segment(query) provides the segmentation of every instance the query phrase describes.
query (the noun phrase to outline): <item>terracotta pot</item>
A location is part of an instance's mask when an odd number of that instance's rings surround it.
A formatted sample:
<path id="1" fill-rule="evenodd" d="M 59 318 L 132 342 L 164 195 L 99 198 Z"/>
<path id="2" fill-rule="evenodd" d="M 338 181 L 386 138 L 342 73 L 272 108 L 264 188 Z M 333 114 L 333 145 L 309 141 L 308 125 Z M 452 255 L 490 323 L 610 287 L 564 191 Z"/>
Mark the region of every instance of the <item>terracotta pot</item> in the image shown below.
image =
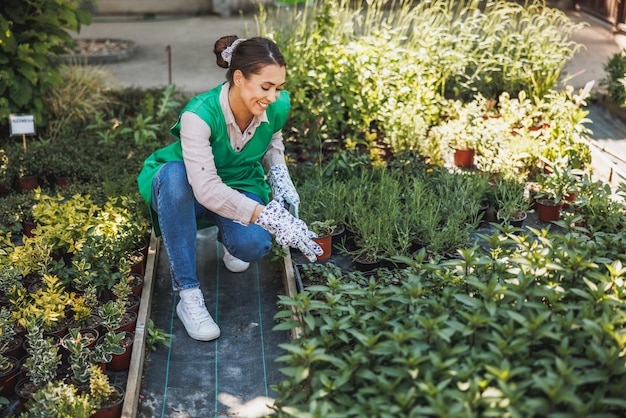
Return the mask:
<path id="1" fill-rule="evenodd" d="M 130 283 L 132 290 L 132 294 L 139 296 L 141 296 L 142 291 L 144 283 L 144 276 L 136 273 L 131 273 L 132 279 L 131 283 Z"/>
<path id="2" fill-rule="evenodd" d="M 473 167 L 474 163 L 475 150 L 470 149 L 466 150 L 455 149 L 454 154 L 454 162 L 455 166 L 463 168 L 469 168 Z"/>
<path id="3" fill-rule="evenodd" d="M 148 255 L 149 245 L 150 237 L 147 237 L 142 244 L 139 245 L 136 249 L 136 251 L 138 251 L 143 255 L 144 259 L 144 264 L 146 260 Z"/>
<path id="4" fill-rule="evenodd" d="M 93 329 L 100 333 L 102 332 L 102 320 L 100 316 L 96 313 L 92 313 L 89 318 L 89 319 L 79 322 L 72 319 L 68 320 L 68 329 L 70 328 L 89 329 Z M 70 313 L 68 316 L 72 317 L 74 313 Z"/>
<path id="5" fill-rule="evenodd" d="M 19 359 L 25 354 L 24 350 L 23 345 L 24 338 L 20 335 L 16 334 L 5 350 L 0 353 L 6 357 L 14 357 Z"/>
<path id="6" fill-rule="evenodd" d="M 565 196 L 565 200 L 563 203 L 563 209 L 567 209 L 573 206 L 577 199 L 577 194 L 574 192 L 572 192 Z"/>
<path id="7" fill-rule="evenodd" d="M 26 403 L 31 399 L 37 388 L 30 380 L 30 379 L 26 377 L 18 380 L 15 386 L 14 390 L 19 400 L 21 411 L 24 412 L 26 411 Z"/>
<path id="8" fill-rule="evenodd" d="M 11 366 L 5 371 L 0 373 L 0 396 L 11 397 L 14 393 L 15 388 L 16 384 L 19 379 L 21 370 L 21 365 L 19 359 L 15 357 L 11 356 L 4 356 Z"/>
<path id="9" fill-rule="evenodd" d="M 129 278 L 129 284 L 131 288 L 131 294 L 141 296 L 142 291 L 144 282 L 144 278 L 142 275 L 135 273 L 130 273 Z M 111 288 L 108 292 L 110 298 L 114 300 L 118 298 L 117 297 Z"/>
<path id="10" fill-rule="evenodd" d="M 131 258 L 131 273 L 137 274 L 143 276 L 144 276 L 145 272 L 145 258 L 143 254 L 140 250 L 137 250 L 132 253 Z"/>
<path id="11" fill-rule="evenodd" d="M 23 234 L 29 237 L 33 237 L 34 235 L 33 230 L 38 226 L 35 222 L 29 221 L 23 221 L 21 222 Z"/>
<path id="12" fill-rule="evenodd" d="M 137 320 L 137 313 L 130 311 L 126 311 L 122 323 L 119 328 L 116 329 L 115 332 L 134 332 Z"/>
<path id="13" fill-rule="evenodd" d="M 323 254 L 317 257 L 317 261 L 322 261 L 326 260 L 331 256 L 332 252 L 332 235 L 327 235 L 312 239 L 323 249 Z"/>
<path id="14" fill-rule="evenodd" d="M 49 331 L 44 332 L 44 336 L 54 336 L 59 338 L 59 339 L 64 337 L 64 336 L 68 334 L 68 326 L 67 328 L 68 321 L 65 317 L 61 317 L 58 321 L 55 328 Z"/>
<path id="15" fill-rule="evenodd" d="M 100 336 L 100 332 L 97 330 L 93 328 L 82 328 L 79 332 L 82 336 L 86 337 L 88 341 L 87 343 L 87 347 L 89 348 L 93 348 L 99 340 Z M 69 333 L 64 337 L 65 338 L 69 338 Z"/>
<path id="16" fill-rule="evenodd" d="M 554 204 L 554 202 L 548 199 L 536 199 L 536 209 L 539 220 L 543 222 L 551 222 L 555 221 L 560 220 L 561 216 L 561 211 L 563 206 L 562 202 L 558 204 Z"/>
<path id="17" fill-rule="evenodd" d="M 92 415 L 91 418 L 119 418 L 121 415 L 125 393 L 124 389 L 120 386 L 114 385 L 115 390 L 118 392 L 119 398 L 112 404 L 103 406 Z"/>
<path id="18" fill-rule="evenodd" d="M 113 371 L 117 371 L 128 370 L 130 365 L 132 353 L 133 344 L 134 340 L 134 333 L 130 332 L 125 332 L 125 336 L 122 341 L 122 345 L 125 349 L 124 353 L 118 355 L 116 354 L 112 355 L 112 358 L 110 362 L 106 364 L 107 370 Z"/>
<path id="19" fill-rule="evenodd" d="M 38 187 L 39 183 L 39 175 L 27 175 L 29 176 L 24 176 L 16 178 L 16 188 L 20 191 L 24 193 L 33 190 Z"/>
<path id="20" fill-rule="evenodd" d="M 55 184 L 57 188 L 61 188 L 65 187 L 69 185 L 73 182 L 73 178 L 68 176 L 60 176 L 58 175 L 54 177 Z"/>
<path id="21" fill-rule="evenodd" d="M 137 295 L 131 294 L 128 298 L 127 310 L 133 312 L 138 313 L 141 300 L 141 297 Z"/>

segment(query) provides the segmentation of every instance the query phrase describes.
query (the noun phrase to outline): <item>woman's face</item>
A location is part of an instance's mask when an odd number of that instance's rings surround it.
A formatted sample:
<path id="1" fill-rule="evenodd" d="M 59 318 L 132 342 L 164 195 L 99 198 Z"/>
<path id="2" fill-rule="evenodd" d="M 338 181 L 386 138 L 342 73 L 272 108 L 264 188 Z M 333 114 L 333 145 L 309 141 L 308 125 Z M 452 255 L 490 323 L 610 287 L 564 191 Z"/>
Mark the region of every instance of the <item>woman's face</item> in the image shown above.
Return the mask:
<path id="1" fill-rule="evenodd" d="M 239 87 L 241 101 L 245 108 L 254 115 L 260 115 L 266 110 L 267 106 L 275 101 L 278 97 L 284 85 L 286 76 L 286 69 L 276 64 L 272 64 L 262 68 L 258 74 L 251 74 L 247 80 L 239 70 L 235 71 L 234 78 L 235 85 Z"/>

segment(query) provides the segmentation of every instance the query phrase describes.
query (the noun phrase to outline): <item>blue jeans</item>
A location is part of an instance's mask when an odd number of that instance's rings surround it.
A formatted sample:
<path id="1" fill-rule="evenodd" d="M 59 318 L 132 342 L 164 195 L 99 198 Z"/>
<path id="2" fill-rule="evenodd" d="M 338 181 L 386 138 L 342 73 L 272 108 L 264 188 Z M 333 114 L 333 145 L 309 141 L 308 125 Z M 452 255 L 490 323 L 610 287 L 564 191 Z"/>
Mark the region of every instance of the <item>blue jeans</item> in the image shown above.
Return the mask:
<path id="1" fill-rule="evenodd" d="M 255 224 L 244 225 L 210 211 L 197 201 L 189 184 L 183 162 L 167 162 L 157 173 L 152 182 L 152 208 L 157 214 L 165 249 L 169 257 L 173 290 L 181 290 L 199 287 L 196 269 L 196 249 L 197 219 L 207 219 L 219 228 L 218 238 L 232 255 L 244 261 L 251 262 L 259 260 L 268 254 L 272 246 L 271 236 L 267 231 Z M 262 204 L 262 200 L 252 193 L 242 192 L 246 196 Z"/>

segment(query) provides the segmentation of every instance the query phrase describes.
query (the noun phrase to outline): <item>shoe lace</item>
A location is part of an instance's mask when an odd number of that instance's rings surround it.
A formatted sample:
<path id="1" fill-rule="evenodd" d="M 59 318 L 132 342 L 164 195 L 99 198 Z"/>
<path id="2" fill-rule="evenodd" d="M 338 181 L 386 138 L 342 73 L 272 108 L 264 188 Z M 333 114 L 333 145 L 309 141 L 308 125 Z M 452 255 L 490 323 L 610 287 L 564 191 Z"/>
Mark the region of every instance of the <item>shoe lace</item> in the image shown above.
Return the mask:
<path id="1" fill-rule="evenodd" d="M 198 323 L 208 322 L 206 321 L 212 322 L 212 319 L 206 308 L 204 300 L 201 294 L 194 294 L 184 299 L 185 306 L 190 316 Z"/>

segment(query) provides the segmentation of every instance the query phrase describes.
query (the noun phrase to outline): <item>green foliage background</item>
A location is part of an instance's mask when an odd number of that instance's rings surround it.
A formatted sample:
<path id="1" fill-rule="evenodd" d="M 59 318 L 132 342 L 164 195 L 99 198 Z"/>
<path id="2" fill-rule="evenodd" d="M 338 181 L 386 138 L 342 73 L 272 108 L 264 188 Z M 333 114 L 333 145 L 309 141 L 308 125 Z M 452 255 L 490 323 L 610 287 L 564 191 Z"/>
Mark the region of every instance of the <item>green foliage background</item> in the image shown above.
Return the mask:
<path id="1" fill-rule="evenodd" d="M 292 97 L 292 111 L 286 134 L 293 140 L 296 158 L 308 158 L 318 152 L 324 140 L 339 140 L 342 148 L 352 148 L 358 144 L 369 146 L 376 142 L 385 142 L 394 146 L 426 152 L 423 139 L 429 127 L 440 120 L 442 104 L 447 98 L 469 101 L 478 96 L 496 99 L 505 91 L 513 97 L 523 90 L 529 98 L 543 97 L 563 79 L 562 68 L 579 47 L 569 36 L 582 26 L 575 24 L 560 10 L 548 7 L 543 1 L 534 0 L 523 3 L 503 1 L 462 1 L 432 0 L 417 3 L 409 0 L 385 1 L 380 0 L 364 1 L 332 0 L 314 2 L 307 8 L 278 9 L 276 13 L 262 10 L 257 21 L 259 34 L 275 38 L 289 65 L 287 87 Z"/>

